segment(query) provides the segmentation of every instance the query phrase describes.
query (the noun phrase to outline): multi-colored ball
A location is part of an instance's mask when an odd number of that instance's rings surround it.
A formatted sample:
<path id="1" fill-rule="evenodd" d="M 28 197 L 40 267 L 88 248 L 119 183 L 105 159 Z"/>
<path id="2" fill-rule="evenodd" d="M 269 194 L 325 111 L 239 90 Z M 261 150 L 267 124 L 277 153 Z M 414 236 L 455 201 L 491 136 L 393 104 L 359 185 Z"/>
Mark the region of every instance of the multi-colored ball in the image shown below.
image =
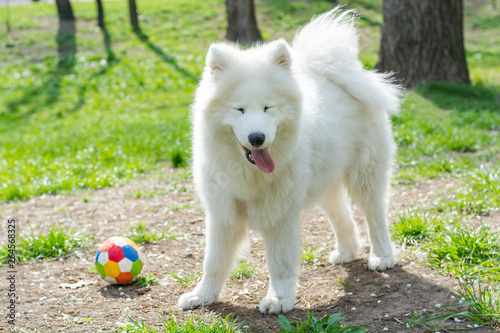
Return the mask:
<path id="1" fill-rule="evenodd" d="M 136 244 L 126 237 L 117 237 L 108 238 L 101 246 L 96 255 L 95 266 L 101 277 L 112 284 L 126 284 L 132 281 L 141 272 L 143 265 L 141 252 Z"/>

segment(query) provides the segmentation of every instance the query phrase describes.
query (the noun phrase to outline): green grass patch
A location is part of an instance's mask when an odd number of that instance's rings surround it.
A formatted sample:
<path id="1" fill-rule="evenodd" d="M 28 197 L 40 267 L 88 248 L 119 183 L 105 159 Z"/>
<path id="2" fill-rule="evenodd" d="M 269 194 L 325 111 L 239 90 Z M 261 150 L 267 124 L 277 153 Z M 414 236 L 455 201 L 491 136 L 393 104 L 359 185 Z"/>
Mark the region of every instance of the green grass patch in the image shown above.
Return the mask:
<path id="1" fill-rule="evenodd" d="M 493 211 L 500 209 L 500 170 L 493 171 L 493 172 L 485 170 L 479 170 L 467 173 L 462 179 L 466 184 L 465 187 L 458 189 L 450 200 L 442 200 L 441 206 L 443 210 L 451 210 L 463 214 L 484 215 L 488 215 Z"/>
<path id="2" fill-rule="evenodd" d="M 132 223 L 129 228 L 128 234 L 125 236 L 127 237 L 136 243 L 140 244 L 143 243 L 150 243 L 165 240 L 175 240 L 179 238 L 179 235 L 170 232 L 170 226 L 167 226 L 165 230 L 160 232 L 155 230 L 156 229 L 151 230 L 149 223 L 142 221 L 136 223 Z"/>
<path id="3" fill-rule="evenodd" d="M 500 293 L 500 287 L 485 286 L 481 286 L 481 279 L 478 279 L 476 284 L 473 279 L 466 279 L 461 281 L 461 287 L 459 291 L 460 294 L 465 300 L 476 315 L 481 318 L 482 322 L 481 324 L 496 327 L 500 327 L 500 301 L 499 297 Z"/>
<path id="4" fill-rule="evenodd" d="M 168 333 L 237 333 L 242 332 L 241 327 L 242 323 L 238 324 L 235 320 L 231 319 L 231 315 L 226 316 L 224 319 L 216 317 L 210 322 L 201 319 L 193 316 L 183 322 L 179 322 L 173 314 L 171 314 L 169 319 L 167 319 L 161 324 L 162 328 L 151 327 L 143 322 L 136 321 L 129 316 L 129 319 L 132 323 L 118 329 L 117 332 L 138 333 L 161 333 L 159 332 Z"/>
<path id="5" fill-rule="evenodd" d="M 417 211 L 410 210 L 404 212 L 398 216 L 398 220 L 392 224 L 391 228 L 393 239 L 403 244 L 403 246 L 410 245 L 414 245 L 428 241 L 439 226 L 438 220 L 430 217 Z"/>
<path id="6" fill-rule="evenodd" d="M 489 226 L 485 224 L 481 224 L 477 229 L 467 225 L 461 225 L 458 220 L 454 221 L 444 226 L 443 231 L 435 234 L 431 241 L 424 247 L 429 256 L 428 264 L 440 272 L 453 275 L 464 278 L 481 276 L 493 280 L 500 280 L 500 236 L 497 232 L 492 232 Z"/>
<path id="7" fill-rule="evenodd" d="M 307 263 L 316 263 L 318 260 L 323 259 L 322 253 L 327 249 L 331 242 L 329 242 L 325 243 L 320 246 L 315 246 L 312 244 L 308 244 L 306 239 L 304 239 L 304 246 L 303 251 L 301 257 L 302 262 Z"/>
<path id="8" fill-rule="evenodd" d="M 182 272 L 178 274 L 171 272 L 167 272 L 167 274 L 171 276 L 178 284 L 185 285 L 192 285 L 200 281 L 202 276 L 202 272 L 201 271 L 194 275 L 190 275 L 186 272 Z"/>
<path id="9" fill-rule="evenodd" d="M 74 252 L 77 248 L 85 246 L 88 242 L 93 240 L 93 238 L 73 231 L 68 231 L 67 228 L 55 225 L 44 234 L 31 230 L 25 234 L 20 234 L 16 240 L 14 253 L 18 261 L 42 259 L 51 259 L 64 257 Z M 5 244 L 0 250 L 0 262 L 6 262 L 10 257 L 11 250 Z"/>
<path id="10" fill-rule="evenodd" d="M 302 333 L 341 333 L 345 332 L 358 333 L 367 332 L 364 328 L 353 325 L 340 325 L 339 322 L 344 319 L 340 313 L 330 315 L 330 316 L 327 315 L 320 319 L 315 318 L 312 312 L 308 312 L 306 321 L 300 322 L 289 322 L 284 315 L 279 315 L 279 321 L 282 327 L 278 332 L 279 333 L 301 332 Z"/>
<path id="11" fill-rule="evenodd" d="M 232 279 L 236 279 L 241 280 L 246 279 L 253 278 L 257 276 L 256 269 L 256 265 L 254 265 L 249 262 L 247 262 L 239 261 L 236 266 L 234 270 L 232 271 L 230 276 Z"/>
<path id="12" fill-rule="evenodd" d="M 159 283 L 158 279 L 155 274 L 150 274 L 146 276 L 140 276 L 133 280 L 131 283 L 137 285 L 142 288 L 147 287 L 153 285 L 155 285 Z"/>

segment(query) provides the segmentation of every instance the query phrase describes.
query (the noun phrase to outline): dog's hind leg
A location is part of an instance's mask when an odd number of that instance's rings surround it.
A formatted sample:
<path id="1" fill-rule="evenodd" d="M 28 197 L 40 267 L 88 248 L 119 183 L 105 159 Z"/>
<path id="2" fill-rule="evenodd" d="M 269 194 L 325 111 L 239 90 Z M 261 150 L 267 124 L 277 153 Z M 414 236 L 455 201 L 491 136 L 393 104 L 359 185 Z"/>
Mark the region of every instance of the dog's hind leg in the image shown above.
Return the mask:
<path id="1" fill-rule="evenodd" d="M 201 305 L 208 305 L 217 302 L 224 283 L 227 278 L 236 258 L 239 245 L 246 235 L 246 216 L 242 216 L 237 214 L 211 214 L 209 209 L 207 209 L 206 236 L 206 250 L 204 262 L 204 271 L 203 278 L 193 291 L 184 294 L 179 298 L 178 306 L 184 310 L 197 307 Z M 228 221 L 228 216 L 235 216 L 235 221 Z"/>
<path id="2" fill-rule="evenodd" d="M 358 237 L 358 231 L 357 226 L 352 217 L 348 204 L 346 192 L 343 186 L 339 185 L 333 189 L 329 195 L 325 199 L 321 205 L 328 217 L 335 234 L 336 246 L 335 250 L 331 252 L 329 260 L 332 264 L 341 264 L 353 261 L 358 257 L 359 244 Z"/>
<path id="3" fill-rule="evenodd" d="M 383 270 L 391 268 L 395 265 L 394 255 L 386 218 L 386 200 L 388 185 L 388 173 L 384 170 L 362 170 L 353 181 L 352 177 L 349 186 L 349 191 L 354 203 L 358 205 L 364 213 L 367 222 L 369 234 L 371 242 L 371 248 L 368 263 L 368 267 L 372 270 Z"/>

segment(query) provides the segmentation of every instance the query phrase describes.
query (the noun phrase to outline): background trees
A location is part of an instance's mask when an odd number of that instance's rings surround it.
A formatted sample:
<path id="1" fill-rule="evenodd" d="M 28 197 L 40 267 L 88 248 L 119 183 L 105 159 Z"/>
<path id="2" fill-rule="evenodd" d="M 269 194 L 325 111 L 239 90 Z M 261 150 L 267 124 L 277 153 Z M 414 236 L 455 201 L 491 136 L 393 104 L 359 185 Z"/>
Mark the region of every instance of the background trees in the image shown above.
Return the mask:
<path id="1" fill-rule="evenodd" d="M 75 19 L 70 1 L 68 0 L 56 0 L 56 5 L 60 21 L 61 20 L 73 20 Z"/>
<path id="2" fill-rule="evenodd" d="M 394 76 L 406 87 L 411 87 L 421 82 L 436 81 L 452 81 L 465 84 L 470 83 L 465 54 L 463 32 L 463 5 L 462 0 L 383 0 L 383 15 L 382 36 L 378 62 L 376 68 L 381 71 L 389 71 L 394 72 Z"/>
<path id="3" fill-rule="evenodd" d="M 259 29 L 258 29 L 255 15 L 254 0 L 226 0 L 226 5 L 228 26 L 226 38 L 230 41 L 237 42 L 240 44 L 245 45 L 253 43 L 262 39 Z"/>

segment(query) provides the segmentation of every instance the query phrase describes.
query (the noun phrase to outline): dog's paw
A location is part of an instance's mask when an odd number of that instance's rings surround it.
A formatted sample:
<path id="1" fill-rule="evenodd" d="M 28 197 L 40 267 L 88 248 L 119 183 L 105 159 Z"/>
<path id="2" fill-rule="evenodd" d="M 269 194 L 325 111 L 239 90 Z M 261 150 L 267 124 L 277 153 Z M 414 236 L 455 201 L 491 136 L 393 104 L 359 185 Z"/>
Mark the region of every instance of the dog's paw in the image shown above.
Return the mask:
<path id="1" fill-rule="evenodd" d="M 374 270 L 379 270 L 381 271 L 392 268 L 395 266 L 396 262 L 393 256 L 385 257 L 380 257 L 373 254 L 370 254 L 369 260 L 368 261 L 368 265 L 369 269 Z"/>
<path id="2" fill-rule="evenodd" d="M 260 311 L 264 314 L 274 314 L 285 313 L 293 310 L 294 306 L 294 298 L 279 298 L 275 296 L 271 297 L 267 295 L 262 301 L 260 305 Z"/>
<path id="3" fill-rule="evenodd" d="M 216 301 L 216 297 L 211 297 L 195 291 L 185 293 L 181 295 L 178 302 L 178 306 L 183 310 L 188 310 L 194 308 L 196 308 L 202 305 L 208 305 L 212 304 Z"/>
<path id="4" fill-rule="evenodd" d="M 347 252 L 336 250 L 332 251 L 329 258 L 329 262 L 333 264 L 342 264 L 346 263 L 351 262 L 357 259 L 357 250 L 347 251 Z"/>

